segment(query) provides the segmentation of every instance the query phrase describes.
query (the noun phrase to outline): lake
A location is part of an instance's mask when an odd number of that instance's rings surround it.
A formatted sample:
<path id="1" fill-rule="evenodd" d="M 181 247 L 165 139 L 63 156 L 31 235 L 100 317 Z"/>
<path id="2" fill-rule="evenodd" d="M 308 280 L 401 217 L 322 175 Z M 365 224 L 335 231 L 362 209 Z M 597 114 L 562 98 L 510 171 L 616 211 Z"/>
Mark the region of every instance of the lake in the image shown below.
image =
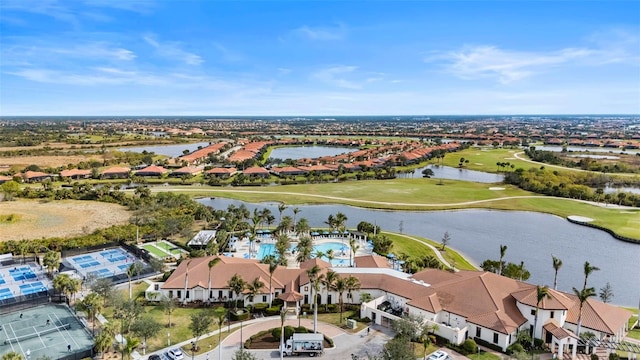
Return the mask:
<path id="1" fill-rule="evenodd" d="M 182 155 L 184 150 L 188 150 L 191 152 L 198 149 L 199 146 L 204 148 L 210 144 L 209 142 L 197 142 L 199 143 L 185 144 L 159 145 L 155 146 L 132 147 L 120 148 L 116 150 L 126 152 L 136 152 L 141 153 L 146 150 L 148 152 L 152 152 L 158 155 L 164 155 L 168 156 L 172 158 L 178 157 Z"/>
<path id="2" fill-rule="evenodd" d="M 309 158 L 311 159 L 328 156 L 333 156 L 353 152 L 360 150 L 356 147 L 341 147 L 319 146 L 295 146 L 293 147 L 281 147 L 273 149 L 270 155 L 270 159 L 280 159 L 284 160 L 289 159 L 296 160 L 304 158 Z"/>
<path id="3" fill-rule="evenodd" d="M 606 153 L 621 154 L 619 153 L 634 154 L 639 153 L 640 149 L 628 149 L 623 151 L 622 148 L 615 148 L 593 147 L 585 147 L 571 146 L 567 146 L 567 152 L 587 152 Z M 546 145 L 535 145 L 536 150 L 550 151 L 557 152 L 562 152 L 562 146 Z"/>
<path id="4" fill-rule="evenodd" d="M 406 211 L 384 211 L 359 208 L 342 205 L 306 205 L 297 207 L 301 210 L 297 215 L 297 219 L 306 218 L 312 227 L 326 227 L 325 221 L 329 215 L 341 212 L 348 217 L 347 228 L 354 229 L 362 220 L 377 224 L 384 230 L 418 236 L 440 241 L 447 230 L 451 237 L 450 246 L 463 254 L 473 263 L 477 265 L 486 259 L 499 260 L 499 245 L 508 245 L 505 261 L 517 263 L 524 261 L 525 267 L 531 274 L 530 283 L 552 286 L 554 273 L 551 256 L 556 256 L 564 262 L 558 276 L 558 289 L 571 292 L 572 287 L 581 288 L 583 280 L 583 265 L 586 260 L 602 270 L 590 274 L 589 285 L 595 287 L 597 292 L 609 281 L 614 293 L 613 304 L 636 307 L 640 296 L 640 285 L 637 267 L 640 262 L 640 245 L 620 241 L 605 232 L 571 223 L 564 219 L 553 215 L 530 212 L 479 210 L 418 212 Z M 222 198 L 210 199 L 199 199 L 203 204 L 219 209 L 225 209 L 231 204 L 238 206 L 245 204 L 249 210 L 267 208 L 274 214 L 278 214 L 277 203 L 254 204 Z M 291 205 L 285 210 L 284 215 L 293 216 Z"/>
<path id="5" fill-rule="evenodd" d="M 415 178 L 422 177 L 422 171 L 427 168 L 431 169 L 435 174 L 430 178 L 434 179 L 446 179 L 466 181 L 485 183 L 498 183 L 503 182 L 504 178 L 503 174 L 496 174 L 460 168 L 456 168 L 447 166 L 432 165 L 423 166 L 408 174 L 396 174 L 400 178 Z"/>

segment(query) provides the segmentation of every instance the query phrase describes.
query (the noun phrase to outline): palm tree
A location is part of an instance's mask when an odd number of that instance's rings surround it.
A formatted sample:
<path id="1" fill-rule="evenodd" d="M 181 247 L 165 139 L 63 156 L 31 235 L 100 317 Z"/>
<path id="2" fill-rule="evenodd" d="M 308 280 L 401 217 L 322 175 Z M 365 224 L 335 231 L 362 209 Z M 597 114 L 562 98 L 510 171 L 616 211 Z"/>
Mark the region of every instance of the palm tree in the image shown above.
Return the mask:
<path id="1" fill-rule="evenodd" d="M 325 222 L 325 224 L 327 224 L 331 230 L 334 230 L 335 228 L 336 220 L 333 214 L 330 214 Z"/>
<path id="2" fill-rule="evenodd" d="M 273 299 L 272 282 L 273 275 L 277 268 L 278 267 L 278 263 L 277 259 L 272 255 L 270 254 L 266 256 L 260 261 L 263 263 L 269 265 L 269 292 L 270 296 L 269 301 L 269 305 L 271 308 Z"/>
<path id="3" fill-rule="evenodd" d="M 338 293 L 338 297 L 340 309 L 340 324 L 342 324 L 343 306 L 343 295 L 347 288 L 346 282 L 344 278 L 338 276 L 333 286 L 333 289 Z"/>
<path id="4" fill-rule="evenodd" d="M 311 238 L 306 236 L 300 238 L 298 243 L 296 247 L 296 253 L 297 251 L 296 259 L 299 263 L 303 262 L 311 258 L 311 255 L 313 250 Z"/>
<path id="5" fill-rule="evenodd" d="M 293 213 L 293 225 L 294 231 L 297 231 L 297 227 L 296 218 L 297 214 L 301 211 L 298 207 L 295 207 L 292 209 Z"/>
<path id="6" fill-rule="evenodd" d="M 313 267 L 307 270 L 307 274 L 311 283 L 313 301 L 314 313 L 314 333 L 317 333 L 317 289 L 316 284 L 318 281 L 318 277 L 320 273 L 321 268 L 315 265 Z M 314 291 L 312 291 L 315 290 L 315 294 Z"/>
<path id="7" fill-rule="evenodd" d="M 246 283 L 242 278 L 241 276 L 236 273 L 232 277 L 227 283 L 227 284 L 229 288 L 235 295 L 235 301 L 234 310 L 237 310 L 238 304 L 238 299 L 241 293 L 245 290 L 246 284 Z"/>
<path id="8" fill-rule="evenodd" d="M 356 240 L 353 238 L 352 237 L 349 241 L 350 247 L 350 266 L 354 267 L 352 266 L 356 265 L 354 263 L 356 253 L 360 246 L 356 244 Z"/>
<path id="9" fill-rule="evenodd" d="M 297 235 L 299 236 L 304 235 L 309 233 L 310 229 L 310 227 L 306 218 L 302 218 L 295 224 L 295 230 Z"/>
<path id="10" fill-rule="evenodd" d="M 209 302 L 211 299 L 211 270 L 217 263 L 221 261 L 222 260 L 218 257 L 216 257 L 214 258 L 208 262 L 208 271 L 209 269 L 208 276 L 208 294 L 207 296 Z"/>
<path id="11" fill-rule="evenodd" d="M 506 245 L 500 245 L 500 255 L 499 266 L 499 270 L 498 274 L 501 275 L 502 275 L 503 262 L 503 259 L 506 253 L 507 247 Z"/>
<path id="12" fill-rule="evenodd" d="M 286 210 L 287 206 L 282 202 L 280 204 L 279 202 L 278 208 L 280 219 L 281 222 L 282 220 L 282 215 L 285 210 Z"/>
<path id="13" fill-rule="evenodd" d="M 258 278 L 260 277 L 256 277 L 251 283 L 246 284 L 246 287 L 249 292 L 249 297 L 251 302 L 253 302 L 255 296 L 260 293 L 261 289 L 264 287 L 264 283 Z"/>
<path id="14" fill-rule="evenodd" d="M 579 314 L 576 334 L 579 338 L 580 332 L 582 316 L 582 311 L 584 303 L 587 302 L 588 298 L 596 295 L 595 288 L 592 287 L 579 290 L 574 287 L 573 290 L 575 295 L 577 296 L 580 303 L 579 310 Z"/>
<path id="15" fill-rule="evenodd" d="M 350 275 L 346 280 L 347 291 L 348 293 L 348 298 L 350 299 L 350 303 L 353 303 L 352 291 L 356 291 L 360 289 L 361 288 L 361 284 L 359 280 L 359 279 L 352 275 Z"/>
<path id="16" fill-rule="evenodd" d="M 102 358 L 104 358 L 104 355 L 111 346 L 112 344 L 113 335 L 110 334 L 106 331 L 102 331 L 96 336 L 95 341 L 95 346 L 97 351 L 102 354 Z"/>
<path id="17" fill-rule="evenodd" d="M 343 232 L 345 228 L 345 224 L 348 219 L 346 215 L 340 212 L 338 212 L 335 217 L 335 228 L 339 229 L 342 233 Z"/>
<path id="18" fill-rule="evenodd" d="M 584 273 L 585 277 L 583 286 L 583 290 L 586 289 L 587 285 L 587 280 L 589 276 L 593 271 L 597 271 L 601 269 L 599 267 L 593 266 L 587 261 L 585 261 L 584 266 Z"/>
<path id="19" fill-rule="evenodd" d="M 280 221 L 280 222 L 276 230 L 278 232 L 285 232 L 285 233 L 289 232 L 292 227 L 292 221 L 291 217 L 287 216 L 284 216 Z"/>
<path id="20" fill-rule="evenodd" d="M 338 274 L 331 270 L 328 270 L 324 275 L 322 282 L 327 291 L 327 293 L 334 290 L 334 286 L 336 281 L 339 276 Z M 325 308 L 325 312 L 326 311 L 328 304 L 326 304 Z"/>
<path id="21" fill-rule="evenodd" d="M 129 298 L 130 299 L 132 299 L 132 285 L 131 281 L 133 277 L 139 273 L 139 266 L 140 266 L 138 262 L 133 262 L 127 269 L 126 273 L 128 278 Z"/>
<path id="22" fill-rule="evenodd" d="M 552 265 L 554 269 L 555 272 L 554 277 L 554 285 L 553 287 L 555 291 L 557 288 L 557 278 L 559 269 L 561 268 L 563 264 L 561 260 L 552 255 Z"/>
<path id="23" fill-rule="evenodd" d="M 129 358 L 130 358 L 131 353 L 140 345 L 140 343 L 139 339 L 127 336 L 125 339 L 126 344 L 124 346 L 124 353 L 128 359 Z"/>
<path id="24" fill-rule="evenodd" d="M 537 299 L 535 312 L 534 325 L 531 343 L 532 350 L 534 346 L 535 333 L 537 326 L 539 307 L 540 303 L 546 298 L 550 298 L 549 292 L 549 288 L 546 286 L 542 287 L 538 286 L 536 287 L 537 293 Z"/>
<path id="25" fill-rule="evenodd" d="M 23 360 L 24 358 L 22 355 L 17 352 L 13 351 L 12 351 L 2 355 L 2 360 Z"/>
<path id="26" fill-rule="evenodd" d="M 218 325 L 218 331 L 219 339 L 218 344 L 221 344 L 222 327 L 224 323 L 226 316 L 226 312 L 218 312 L 216 316 L 215 317 L 216 324 Z M 222 359 L 221 353 L 222 347 L 223 346 L 218 346 L 219 348 L 219 359 Z"/>
<path id="27" fill-rule="evenodd" d="M 329 263 L 331 263 L 334 258 L 335 260 L 335 256 L 334 251 L 333 249 L 328 249 L 326 253 L 321 256 L 318 257 L 321 258 L 322 256 L 326 256 Z"/>

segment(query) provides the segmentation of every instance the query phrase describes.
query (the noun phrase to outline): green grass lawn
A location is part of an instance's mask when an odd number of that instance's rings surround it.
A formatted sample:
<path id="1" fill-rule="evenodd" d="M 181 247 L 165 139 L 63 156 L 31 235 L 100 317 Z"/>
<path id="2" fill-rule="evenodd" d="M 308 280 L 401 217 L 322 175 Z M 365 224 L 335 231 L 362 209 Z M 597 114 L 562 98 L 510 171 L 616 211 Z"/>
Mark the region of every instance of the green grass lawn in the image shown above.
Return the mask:
<path id="1" fill-rule="evenodd" d="M 156 243 L 156 246 L 164 250 L 168 253 L 173 254 L 179 254 L 183 252 L 182 250 L 178 248 L 171 244 L 170 244 L 163 241 Z"/>
<path id="2" fill-rule="evenodd" d="M 389 237 L 393 242 L 392 252 L 398 254 L 404 253 L 413 258 L 419 258 L 427 256 L 436 256 L 433 250 L 424 244 L 426 243 L 436 247 L 438 250 L 442 244 L 438 242 L 412 235 L 398 234 L 397 233 L 383 232 L 383 234 Z M 447 261 L 458 269 L 465 270 L 476 270 L 476 267 L 474 266 L 458 253 L 451 249 L 448 248 L 441 253 Z"/>
<path id="3" fill-rule="evenodd" d="M 151 253 L 155 256 L 161 259 L 162 259 L 169 255 L 168 253 L 160 249 L 156 246 L 152 244 L 145 244 L 141 246 L 143 248 Z"/>

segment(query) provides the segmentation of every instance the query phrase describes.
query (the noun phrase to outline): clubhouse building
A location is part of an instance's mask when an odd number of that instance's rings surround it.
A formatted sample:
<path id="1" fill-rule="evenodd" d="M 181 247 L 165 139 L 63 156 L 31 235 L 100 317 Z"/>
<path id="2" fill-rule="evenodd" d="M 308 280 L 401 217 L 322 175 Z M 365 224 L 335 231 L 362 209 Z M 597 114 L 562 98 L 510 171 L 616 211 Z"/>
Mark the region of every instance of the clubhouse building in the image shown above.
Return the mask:
<path id="1" fill-rule="evenodd" d="M 367 293 L 371 295 L 370 300 L 362 304 L 360 317 L 367 317 L 377 324 L 387 327 L 406 313 L 425 318 L 425 325 L 437 325 L 435 333 L 455 344 L 461 344 L 466 338 L 472 338 L 506 351 L 507 347 L 517 341 L 517 332 L 525 330 L 544 341 L 561 360 L 566 352 L 575 358 L 578 342 L 576 333 L 580 311 L 580 304 L 576 295 L 550 289 L 549 296 L 538 304 L 538 319 L 535 323 L 537 289 L 535 285 L 483 271 L 460 271 L 454 272 L 432 269 L 426 269 L 413 275 L 392 269 L 387 259 L 377 255 L 355 257 L 355 267 L 332 267 L 329 263 L 319 259 L 306 260 L 297 268 L 278 266 L 271 276 L 268 265 L 255 260 L 221 256 L 211 267 L 211 262 L 216 256 L 202 257 L 183 261 L 164 283 L 150 287 L 146 295 L 149 300 L 171 297 L 183 303 L 223 303 L 237 298 L 229 288 L 228 281 L 235 273 L 248 283 L 258 278 L 266 286 L 251 300 L 246 291 L 237 297 L 247 304 L 269 302 L 269 289 L 270 277 L 275 299 L 280 296 L 285 302 L 285 306 L 299 314 L 300 305 L 312 303 L 311 283 L 306 271 L 317 265 L 323 274 L 330 270 L 342 277 L 355 276 L 360 282 L 361 290 L 343 294 L 344 303 L 361 303 L 360 294 Z M 581 333 L 592 332 L 599 341 L 621 341 L 628 331 L 628 321 L 632 315 L 629 311 L 589 298 L 582 306 Z M 322 287 L 318 297 L 320 304 L 338 303 L 338 293 Z"/>

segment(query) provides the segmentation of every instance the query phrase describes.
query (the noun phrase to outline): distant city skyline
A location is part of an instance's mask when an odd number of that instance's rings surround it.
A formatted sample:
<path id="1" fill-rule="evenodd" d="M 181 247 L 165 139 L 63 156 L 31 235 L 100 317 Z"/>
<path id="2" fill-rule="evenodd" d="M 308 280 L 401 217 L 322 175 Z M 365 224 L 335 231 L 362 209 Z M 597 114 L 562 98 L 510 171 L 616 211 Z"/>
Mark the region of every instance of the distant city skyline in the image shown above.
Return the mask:
<path id="1" fill-rule="evenodd" d="M 640 114 L 640 1 L 234 1 L 72 0 L 0 0 L 0 116 L 162 116 L 250 116 L 433 115 Z"/>

